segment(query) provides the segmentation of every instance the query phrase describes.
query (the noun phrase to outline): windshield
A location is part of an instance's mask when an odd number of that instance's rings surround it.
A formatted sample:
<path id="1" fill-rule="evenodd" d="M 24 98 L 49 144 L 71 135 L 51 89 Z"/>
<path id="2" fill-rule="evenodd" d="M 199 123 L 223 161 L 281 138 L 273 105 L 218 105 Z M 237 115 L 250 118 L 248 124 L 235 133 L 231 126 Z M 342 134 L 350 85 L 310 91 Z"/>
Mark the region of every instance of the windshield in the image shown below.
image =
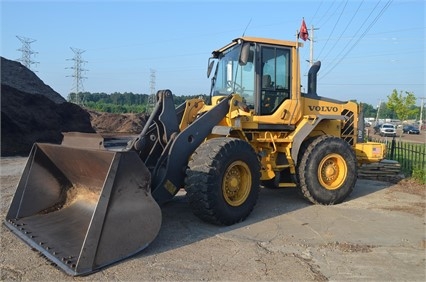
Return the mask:
<path id="1" fill-rule="evenodd" d="M 249 57 L 247 62 L 244 66 L 239 64 L 239 58 L 241 47 L 240 43 L 227 50 L 219 56 L 212 91 L 212 96 L 227 95 L 232 93 L 236 93 L 242 96 L 249 107 L 254 104 L 254 82 L 255 72 L 253 62 L 253 55 Z M 250 53 L 254 54 L 254 46 L 250 46 Z"/>

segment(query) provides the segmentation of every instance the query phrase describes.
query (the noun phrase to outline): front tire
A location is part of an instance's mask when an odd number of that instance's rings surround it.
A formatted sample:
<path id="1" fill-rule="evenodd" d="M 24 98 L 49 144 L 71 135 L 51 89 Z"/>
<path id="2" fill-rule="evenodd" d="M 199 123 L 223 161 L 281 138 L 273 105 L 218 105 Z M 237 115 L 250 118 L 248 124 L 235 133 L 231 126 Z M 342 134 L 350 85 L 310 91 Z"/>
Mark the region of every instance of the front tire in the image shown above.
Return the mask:
<path id="1" fill-rule="evenodd" d="M 197 149 L 192 156 L 188 164 L 187 175 L 185 182 L 185 189 L 194 214 L 203 220 L 214 224 L 223 225 L 231 225 L 244 220 L 251 212 L 256 204 L 260 188 L 260 164 L 254 149 L 246 142 L 242 140 L 234 138 L 221 138 L 209 139 Z"/>
<path id="2" fill-rule="evenodd" d="M 313 203 L 327 205 L 336 204 L 341 202 L 352 192 L 357 180 L 357 160 L 354 152 L 350 145 L 345 141 L 339 138 L 330 136 L 321 136 L 316 138 L 309 144 L 300 161 L 298 168 L 298 178 L 301 191 L 306 198 Z"/>

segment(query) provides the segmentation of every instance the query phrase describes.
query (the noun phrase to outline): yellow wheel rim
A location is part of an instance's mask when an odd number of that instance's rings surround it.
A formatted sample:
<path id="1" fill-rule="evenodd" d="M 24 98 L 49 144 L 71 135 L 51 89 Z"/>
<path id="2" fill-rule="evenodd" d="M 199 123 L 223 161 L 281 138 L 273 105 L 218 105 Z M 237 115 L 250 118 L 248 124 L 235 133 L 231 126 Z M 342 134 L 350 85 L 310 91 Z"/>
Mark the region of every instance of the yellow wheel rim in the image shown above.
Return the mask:
<path id="1" fill-rule="evenodd" d="M 247 199 L 250 192 L 252 183 L 251 178 L 251 173 L 247 164 L 241 161 L 235 161 L 229 166 L 225 172 L 222 185 L 222 192 L 225 200 L 229 205 L 234 206 L 239 206 L 244 203 Z"/>
<path id="2" fill-rule="evenodd" d="M 328 190 L 334 190 L 340 188 L 344 182 L 346 178 L 347 174 L 347 165 L 345 160 L 340 155 L 336 154 L 329 154 L 323 158 L 319 165 L 318 170 L 318 175 L 319 181 L 322 186 Z"/>

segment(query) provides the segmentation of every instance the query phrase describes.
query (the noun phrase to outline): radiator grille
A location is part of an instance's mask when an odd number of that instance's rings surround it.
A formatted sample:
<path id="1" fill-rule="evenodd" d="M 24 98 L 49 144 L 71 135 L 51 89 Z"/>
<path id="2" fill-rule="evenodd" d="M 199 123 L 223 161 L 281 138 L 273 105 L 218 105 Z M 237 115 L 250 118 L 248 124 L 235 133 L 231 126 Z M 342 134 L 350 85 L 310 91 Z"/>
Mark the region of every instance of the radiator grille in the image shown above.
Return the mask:
<path id="1" fill-rule="evenodd" d="M 351 145 L 355 145 L 355 140 L 354 140 L 356 136 L 355 131 L 355 116 L 353 112 L 346 109 L 342 111 L 342 115 L 346 117 L 344 124 L 341 130 L 341 138 L 343 139 Z"/>

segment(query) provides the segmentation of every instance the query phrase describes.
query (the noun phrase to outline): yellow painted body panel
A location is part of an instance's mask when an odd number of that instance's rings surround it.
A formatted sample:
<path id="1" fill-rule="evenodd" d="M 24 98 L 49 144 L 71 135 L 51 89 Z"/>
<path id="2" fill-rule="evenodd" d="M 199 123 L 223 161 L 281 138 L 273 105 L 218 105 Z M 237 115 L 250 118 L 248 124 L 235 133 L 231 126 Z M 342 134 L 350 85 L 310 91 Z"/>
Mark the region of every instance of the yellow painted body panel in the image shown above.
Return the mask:
<path id="1" fill-rule="evenodd" d="M 284 100 L 276 110 L 269 115 L 258 115 L 252 110 L 243 109 L 243 100 L 238 94 L 234 94 L 230 102 L 229 112 L 226 116 L 218 125 L 229 128 L 226 136 L 242 138 L 251 144 L 260 157 L 261 167 L 261 180 L 273 180 L 283 169 L 291 175 L 296 175 L 296 164 L 293 158 L 292 150 L 298 150 L 302 141 L 314 136 L 327 135 L 339 137 L 345 140 L 354 148 L 359 164 L 382 160 L 384 155 L 384 147 L 379 144 L 363 143 L 357 144 L 359 130 L 358 123 L 360 107 L 354 102 L 345 102 L 314 95 L 301 94 L 301 80 L 298 48 L 303 46 L 302 43 L 290 41 L 253 37 L 241 37 L 235 39 L 227 45 L 212 53 L 218 54 L 237 44 L 241 41 L 283 46 L 291 48 L 291 81 L 290 98 Z M 219 102 L 223 97 L 213 96 L 212 105 L 204 105 L 200 112 L 207 111 Z M 295 187 L 294 182 L 280 182 L 278 187 Z M 212 134 L 207 138 L 215 138 L 217 134 Z M 297 148 L 293 149 L 295 142 L 299 142 Z M 339 164 L 339 158 L 329 158 L 335 160 Z M 337 185 L 333 183 L 330 189 Z"/>
<path id="2" fill-rule="evenodd" d="M 368 142 L 364 143 L 357 143 L 355 147 L 355 152 L 359 163 L 362 164 L 372 163 L 377 162 L 382 160 L 384 155 L 386 154 L 386 145 L 382 143 L 371 142 Z"/>
<path id="3" fill-rule="evenodd" d="M 273 114 L 268 116 L 256 116 L 251 112 L 247 112 L 237 105 L 242 101 L 240 95 L 234 95 L 230 103 L 229 114 L 217 125 L 226 126 L 232 128 L 230 136 L 242 138 L 251 144 L 261 157 L 261 180 L 269 180 L 274 178 L 276 174 L 285 169 L 291 174 L 296 174 L 296 165 L 292 158 L 291 152 L 293 144 L 299 133 L 305 124 L 313 124 L 319 116 L 323 115 L 330 116 L 336 115 L 336 119 L 325 119 L 320 121 L 310 133 L 307 138 L 326 134 L 328 135 L 340 137 L 353 144 L 359 164 L 381 161 L 385 153 L 385 145 L 378 143 L 356 143 L 358 128 L 358 105 L 353 102 L 342 102 L 301 97 L 298 103 L 300 106 L 298 111 L 298 115 L 292 115 L 299 118 L 287 123 L 281 114 L 286 111 L 287 102 L 296 102 L 288 100 L 282 104 L 278 110 Z M 290 125 L 294 125 L 294 130 L 289 131 L 279 130 L 275 131 L 267 130 L 259 130 L 260 124 L 269 125 L 277 125 L 281 124 Z M 278 187 L 294 187 L 295 183 L 280 183 Z M 337 119 L 343 113 L 351 113 L 343 120 Z M 222 97 L 213 97 L 213 105 L 219 102 Z M 207 111 L 212 106 L 204 105 L 202 111 Z M 346 124 L 348 130 L 344 130 Z M 209 138 L 217 137 L 212 135 Z"/>

